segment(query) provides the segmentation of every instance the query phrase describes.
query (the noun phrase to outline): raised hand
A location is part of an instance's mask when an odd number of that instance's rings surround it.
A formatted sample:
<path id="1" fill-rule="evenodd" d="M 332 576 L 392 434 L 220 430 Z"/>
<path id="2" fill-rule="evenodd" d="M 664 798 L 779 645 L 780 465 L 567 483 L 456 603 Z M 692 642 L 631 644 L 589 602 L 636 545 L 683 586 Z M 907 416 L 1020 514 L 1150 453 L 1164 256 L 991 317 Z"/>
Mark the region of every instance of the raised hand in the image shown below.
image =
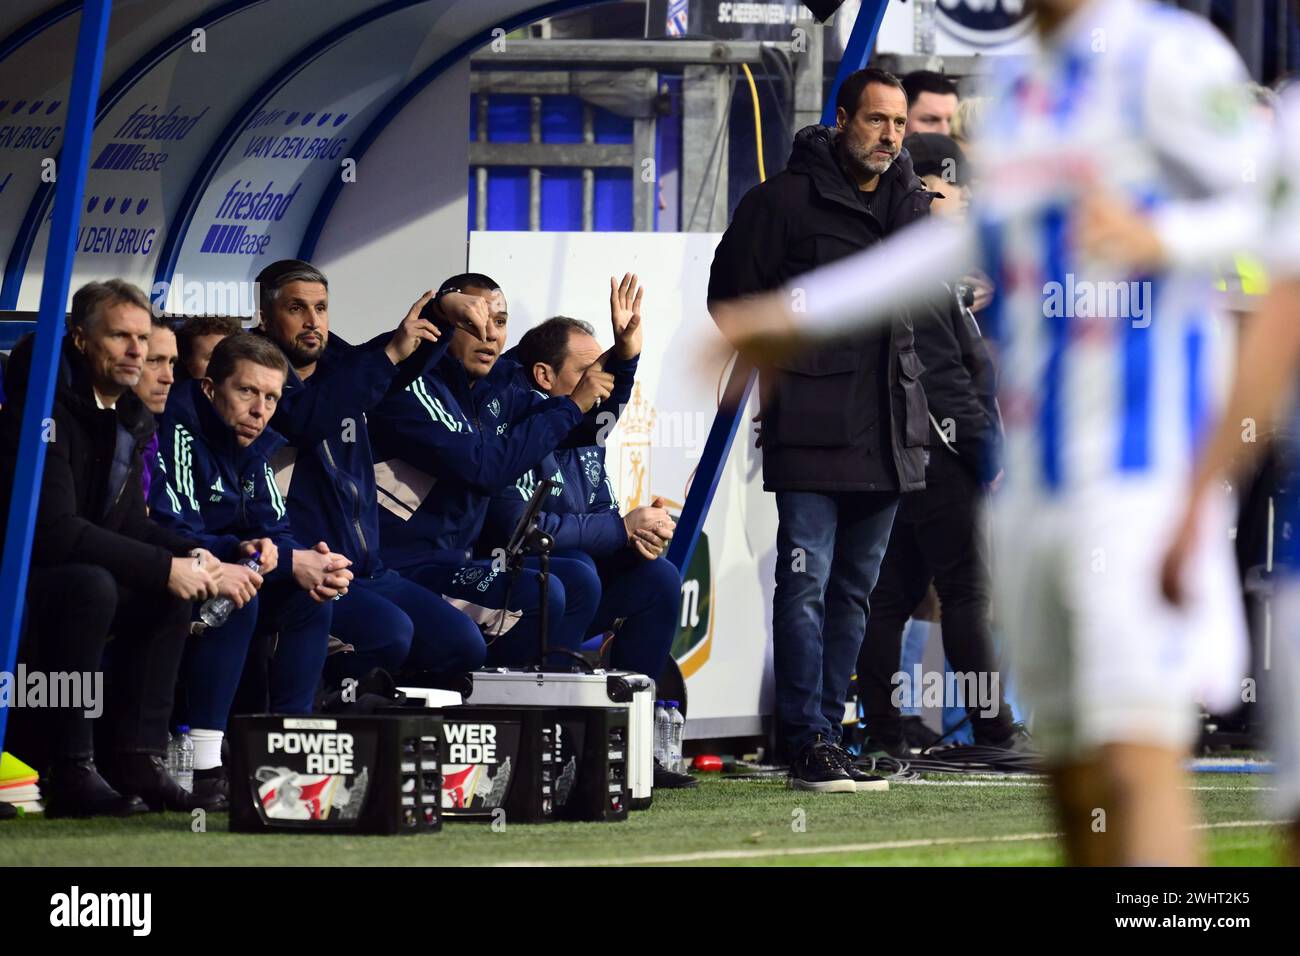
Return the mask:
<path id="1" fill-rule="evenodd" d="M 611 290 L 610 302 L 612 327 L 615 341 L 614 353 L 621 360 L 629 360 L 639 356 L 642 346 L 641 323 L 641 307 L 644 288 L 639 286 L 637 276 L 627 272 L 620 283 L 612 276 L 610 280 Z"/>
<path id="2" fill-rule="evenodd" d="M 421 317 L 422 311 L 434 295 L 433 289 L 424 293 L 411 307 L 395 331 L 385 349 L 385 353 L 394 364 L 398 364 L 411 356 L 422 341 L 436 342 L 441 335 L 433 321 Z"/>
<path id="3" fill-rule="evenodd" d="M 444 315 L 452 324 L 474 336 L 478 341 L 487 341 L 487 330 L 491 315 L 491 311 L 486 300 L 481 297 L 462 293 L 448 293 L 438 303 Z"/>

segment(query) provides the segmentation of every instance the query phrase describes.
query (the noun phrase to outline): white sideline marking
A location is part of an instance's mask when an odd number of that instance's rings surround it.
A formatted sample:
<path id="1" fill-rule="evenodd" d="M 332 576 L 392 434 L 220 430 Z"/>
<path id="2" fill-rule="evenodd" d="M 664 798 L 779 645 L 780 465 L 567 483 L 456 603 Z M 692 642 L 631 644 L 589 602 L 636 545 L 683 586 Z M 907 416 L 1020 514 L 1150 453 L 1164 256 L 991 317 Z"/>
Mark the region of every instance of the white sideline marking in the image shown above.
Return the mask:
<path id="1" fill-rule="evenodd" d="M 906 781 L 890 780 L 891 784 L 906 786 L 916 785 L 950 787 L 1019 787 L 1042 788 L 1049 786 L 1045 783 L 1004 780 L 944 781 L 922 779 Z M 1232 787 L 1230 786 L 1191 786 L 1184 789 L 1195 791 L 1276 791 L 1277 787 L 1250 786 Z"/>
<path id="2" fill-rule="evenodd" d="M 1022 787 L 1043 788 L 1049 785 L 1045 783 L 1005 780 L 981 780 L 941 781 L 924 779 L 903 781 L 897 781 L 890 779 L 891 785 L 895 784 L 908 786 L 913 785 L 959 787 Z"/>
<path id="3" fill-rule="evenodd" d="M 1058 838 L 1061 833 L 1045 832 L 994 836 L 972 837 L 933 838 L 808 847 L 793 847 L 756 850 L 723 850 L 614 859 L 596 859 L 564 861 L 509 861 L 492 864 L 497 867 L 575 867 L 644 865 L 819 855 L 828 854 L 872 852 L 888 850 L 991 843 L 1026 842 Z M 1192 829 L 1240 828 L 1287 825 L 1289 820 L 1256 820 L 1252 821 L 1233 821 L 1195 825 Z"/>

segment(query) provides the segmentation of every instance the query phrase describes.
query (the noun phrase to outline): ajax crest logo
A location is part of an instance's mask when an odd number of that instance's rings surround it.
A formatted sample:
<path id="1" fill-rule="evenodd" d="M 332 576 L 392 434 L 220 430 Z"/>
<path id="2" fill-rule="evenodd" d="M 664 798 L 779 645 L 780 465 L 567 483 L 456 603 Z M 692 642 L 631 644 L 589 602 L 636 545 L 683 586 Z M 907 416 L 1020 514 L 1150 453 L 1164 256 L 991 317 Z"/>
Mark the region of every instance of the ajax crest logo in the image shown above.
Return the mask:
<path id="1" fill-rule="evenodd" d="M 593 450 L 588 450 L 581 454 L 581 464 L 588 483 L 592 486 L 598 486 L 601 480 L 603 470 L 600 452 Z"/>

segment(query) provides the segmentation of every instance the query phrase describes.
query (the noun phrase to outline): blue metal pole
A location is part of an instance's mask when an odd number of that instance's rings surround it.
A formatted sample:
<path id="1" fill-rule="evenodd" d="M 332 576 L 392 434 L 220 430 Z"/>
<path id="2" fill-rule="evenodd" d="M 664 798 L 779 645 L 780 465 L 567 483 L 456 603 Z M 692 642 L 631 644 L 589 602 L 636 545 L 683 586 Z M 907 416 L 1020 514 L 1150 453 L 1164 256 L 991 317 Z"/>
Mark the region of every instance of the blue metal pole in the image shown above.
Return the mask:
<path id="1" fill-rule="evenodd" d="M 849 38 L 835 78 L 823 109 L 822 125 L 834 125 L 836 117 L 836 99 L 840 85 L 849 75 L 865 66 L 871 55 L 888 0 L 863 0 Z"/>
<path id="2" fill-rule="evenodd" d="M 756 376 L 753 366 L 738 357 L 730 374 L 704 449 L 666 557 L 685 575 L 724 469 L 730 446 L 740 425 Z"/>
<path id="3" fill-rule="evenodd" d="M 84 192 L 96 104 L 98 97 L 112 0 L 88 0 L 84 3 L 68 106 L 61 168 L 57 168 L 57 187 L 33 353 L 0 572 L 0 662 L 10 674 L 15 666 L 46 447 L 42 433 L 52 407 L 75 251 L 75 238 Z M 0 746 L 2 750 L 8 710 L 0 707 Z"/>
<path id="4" fill-rule="evenodd" d="M 756 375 L 752 365 L 738 360 L 732 370 L 685 503 L 667 557 L 682 573 L 688 568 L 723 471 L 732 441 L 739 427 Z M 864 0 L 860 9 L 822 114 L 822 125 L 835 125 L 835 95 L 845 78 L 865 65 L 870 56 L 888 0 Z"/>

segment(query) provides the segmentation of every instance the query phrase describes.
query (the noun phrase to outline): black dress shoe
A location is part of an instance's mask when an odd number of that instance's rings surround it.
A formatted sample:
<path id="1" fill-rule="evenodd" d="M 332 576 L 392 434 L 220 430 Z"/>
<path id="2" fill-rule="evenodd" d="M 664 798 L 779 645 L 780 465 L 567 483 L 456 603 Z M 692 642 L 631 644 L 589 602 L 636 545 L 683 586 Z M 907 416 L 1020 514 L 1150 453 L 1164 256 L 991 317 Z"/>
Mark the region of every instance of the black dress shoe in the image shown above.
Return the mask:
<path id="1" fill-rule="evenodd" d="M 668 768 L 656 758 L 653 769 L 653 788 L 658 789 L 693 789 L 698 787 L 698 782 L 691 774 L 677 772 Z"/>
<path id="2" fill-rule="evenodd" d="M 138 796 L 124 795 L 109 785 L 99 773 L 92 760 L 84 760 L 56 765 L 41 783 L 42 795 L 45 801 L 45 814 L 47 818 L 105 816 L 126 816 L 147 812 L 147 806 Z"/>
<path id="3" fill-rule="evenodd" d="M 226 812 L 229 808 L 229 787 L 227 775 L 222 767 L 203 770 L 196 770 L 194 774 L 194 786 L 192 797 L 211 812 Z"/>
<path id="4" fill-rule="evenodd" d="M 120 792 L 138 795 L 152 811 L 170 810 L 188 812 L 198 809 L 215 812 L 225 809 L 224 801 L 209 796 L 201 798 L 183 789 L 169 773 L 162 758 L 152 754 L 122 754 L 117 756 L 109 778 Z"/>

